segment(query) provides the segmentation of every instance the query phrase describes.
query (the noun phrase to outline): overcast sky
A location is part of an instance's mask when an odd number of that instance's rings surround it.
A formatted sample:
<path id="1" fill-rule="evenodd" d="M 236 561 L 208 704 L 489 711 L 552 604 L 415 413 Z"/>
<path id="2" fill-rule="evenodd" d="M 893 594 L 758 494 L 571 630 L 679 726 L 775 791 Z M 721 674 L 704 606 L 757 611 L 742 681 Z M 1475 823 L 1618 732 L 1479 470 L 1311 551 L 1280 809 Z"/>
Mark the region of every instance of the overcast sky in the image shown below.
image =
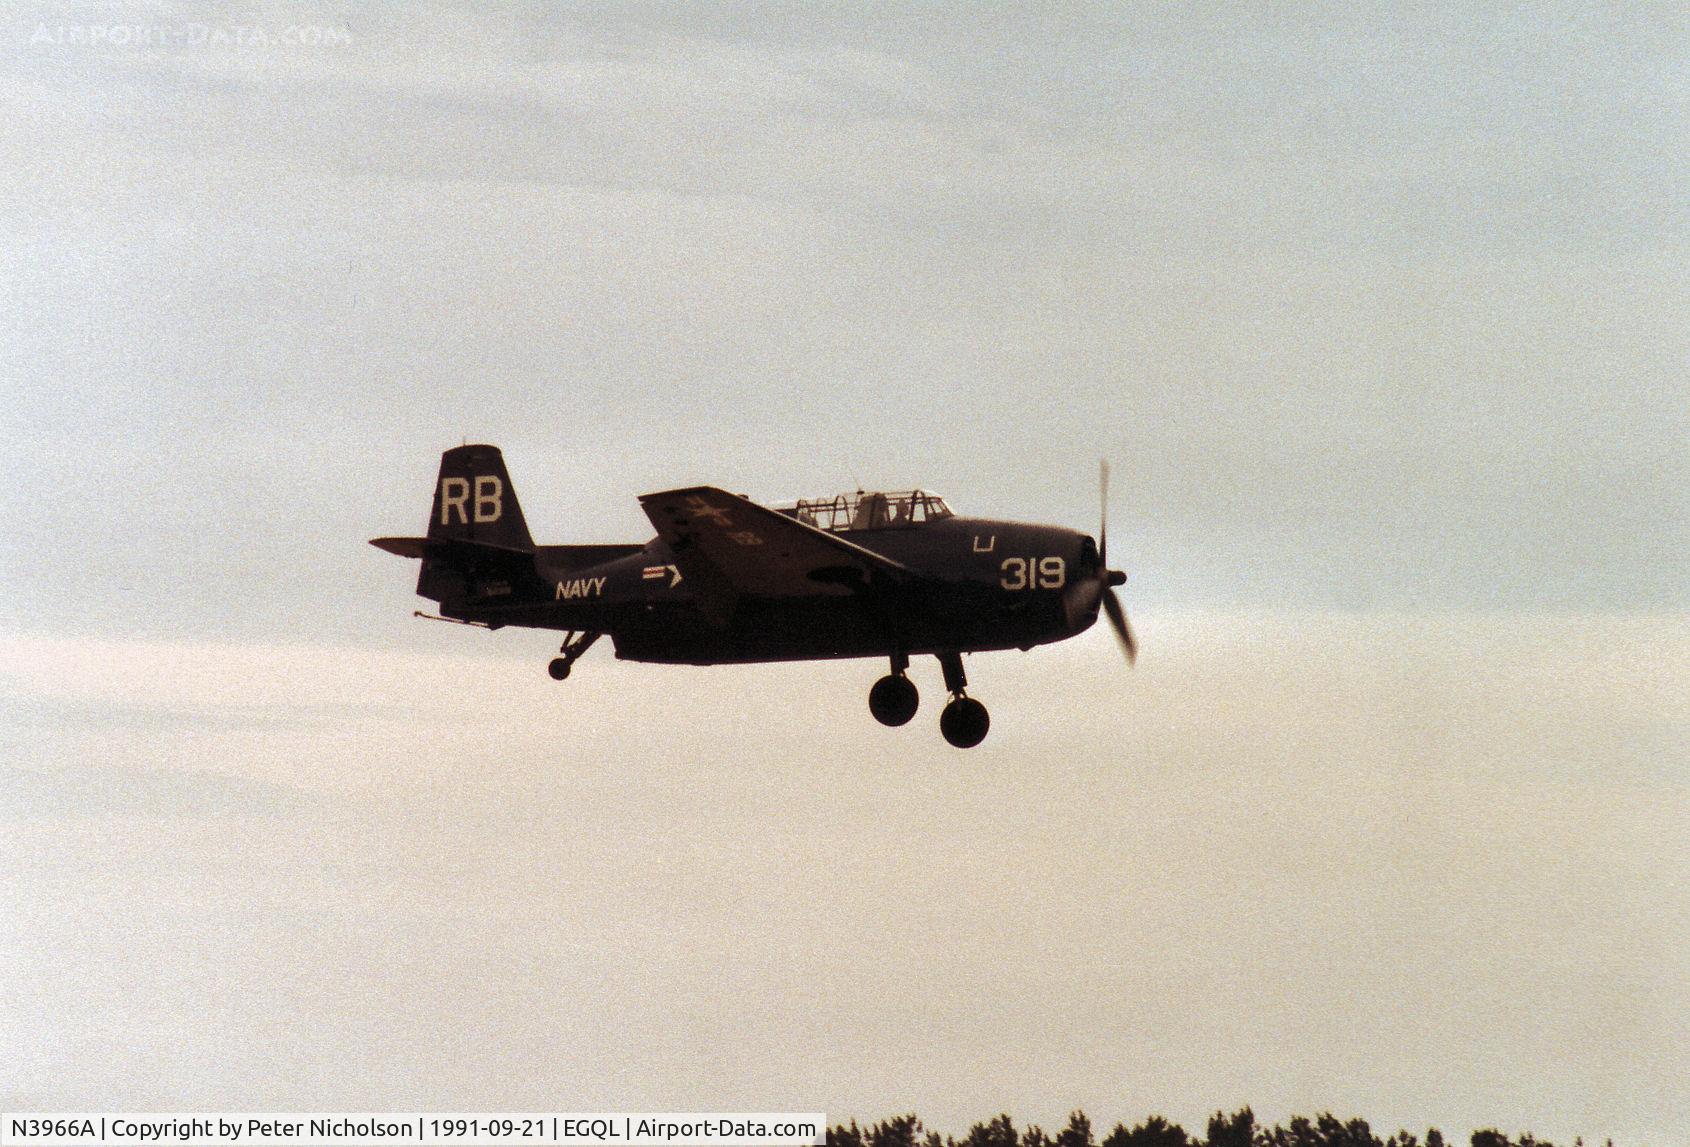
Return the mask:
<path id="1" fill-rule="evenodd" d="M 729 6 L 21 4 L 0 19 L 0 379 L 9 481 L 0 485 L 0 813 L 13 846 L 0 866 L 0 1100 L 14 1107 L 813 1109 L 870 1119 L 913 1108 L 949 1132 L 1000 1111 L 1053 1124 L 1081 1104 L 1101 1123 L 1249 1105 L 1270 1118 L 1328 1108 L 1396 1125 L 1669 1143 L 1690 1138 L 1682 1065 L 1690 1027 L 1690 27 L 1678 6 L 1453 8 Z M 440 450 L 465 440 L 498 443 L 541 542 L 645 540 L 637 493 L 704 481 L 769 499 L 879 484 L 938 488 L 958 510 L 1096 528 L 1096 460 L 1113 461 L 1111 548 L 1145 652 L 1131 675 L 1101 632 L 1056 649 L 973 658 L 970 683 L 995 717 L 987 744 L 959 755 L 936 736 L 937 669 L 917 664 L 924 711 L 896 732 L 866 714 L 873 663 L 702 670 L 621 665 L 597 649 L 564 687 L 543 676 L 551 638 L 412 621 L 414 570 L 364 539 L 421 531 Z"/>

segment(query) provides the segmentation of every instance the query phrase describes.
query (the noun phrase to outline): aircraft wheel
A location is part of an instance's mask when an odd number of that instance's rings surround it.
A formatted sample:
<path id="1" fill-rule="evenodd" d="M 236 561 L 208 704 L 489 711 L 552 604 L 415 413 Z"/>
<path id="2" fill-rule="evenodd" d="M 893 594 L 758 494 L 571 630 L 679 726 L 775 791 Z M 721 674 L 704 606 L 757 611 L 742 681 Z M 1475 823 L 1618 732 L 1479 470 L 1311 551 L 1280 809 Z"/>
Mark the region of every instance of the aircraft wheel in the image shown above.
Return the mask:
<path id="1" fill-rule="evenodd" d="M 952 745 L 959 748 L 969 748 L 977 745 L 986 737 L 989 727 L 989 716 L 985 706 L 978 701 L 967 697 L 960 697 L 951 701 L 941 712 L 940 727 L 944 738 Z"/>
<path id="2" fill-rule="evenodd" d="M 881 723 L 888 726 L 900 726 L 909 722 L 916 713 L 919 703 L 918 691 L 912 682 L 903 674 L 890 674 L 877 681 L 869 695 L 869 706 L 874 717 Z"/>
<path id="3" fill-rule="evenodd" d="M 567 678 L 570 672 L 571 664 L 567 659 L 560 657 L 551 660 L 548 666 L 548 673 L 555 680 L 561 681 Z"/>

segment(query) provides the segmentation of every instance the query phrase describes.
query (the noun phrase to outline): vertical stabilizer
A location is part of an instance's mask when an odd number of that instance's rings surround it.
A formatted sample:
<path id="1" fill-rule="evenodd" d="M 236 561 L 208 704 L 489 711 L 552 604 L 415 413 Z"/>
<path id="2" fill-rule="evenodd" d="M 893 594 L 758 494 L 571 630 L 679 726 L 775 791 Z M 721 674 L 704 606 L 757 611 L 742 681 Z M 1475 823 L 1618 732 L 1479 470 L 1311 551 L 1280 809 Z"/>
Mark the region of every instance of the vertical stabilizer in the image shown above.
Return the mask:
<path id="1" fill-rule="evenodd" d="M 460 540 L 532 552 L 534 546 L 498 447 L 478 443 L 449 449 L 442 456 L 427 532 L 429 540 Z"/>

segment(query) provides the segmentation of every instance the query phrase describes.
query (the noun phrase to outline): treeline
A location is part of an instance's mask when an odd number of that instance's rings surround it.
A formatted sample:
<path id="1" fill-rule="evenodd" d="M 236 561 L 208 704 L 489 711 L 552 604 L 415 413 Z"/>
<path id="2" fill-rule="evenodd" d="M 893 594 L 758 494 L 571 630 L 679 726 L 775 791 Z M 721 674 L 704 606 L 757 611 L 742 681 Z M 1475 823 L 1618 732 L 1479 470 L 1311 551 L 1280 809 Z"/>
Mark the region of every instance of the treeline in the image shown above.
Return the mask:
<path id="1" fill-rule="evenodd" d="M 827 1147 L 1452 1147 L 1437 1128 L 1428 1129 L 1423 1139 L 1403 1129 L 1383 1139 L 1374 1133 L 1367 1121 L 1359 1118 L 1342 1121 L 1325 1112 L 1312 1120 L 1298 1115 L 1284 1125 L 1262 1126 L 1248 1107 L 1229 1115 L 1217 1111 L 1209 1120 L 1205 1135 L 1201 1138 L 1157 1115 L 1131 1127 L 1119 1123 L 1099 1140 L 1083 1112 L 1074 1111 L 1065 1127 L 1052 1136 L 1036 1125 L 1017 1130 L 1008 1114 L 975 1125 L 960 1139 L 926 1129 L 915 1115 L 898 1116 L 861 1129 L 855 1121 L 828 1128 Z M 1487 1129 L 1472 1132 L 1469 1147 L 1555 1147 L 1552 1143 L 1527 1133 L 1516 1139 L 1499 1130 Z M 1581 1138 L 1572 1147 L 1585 1147 Z"/>

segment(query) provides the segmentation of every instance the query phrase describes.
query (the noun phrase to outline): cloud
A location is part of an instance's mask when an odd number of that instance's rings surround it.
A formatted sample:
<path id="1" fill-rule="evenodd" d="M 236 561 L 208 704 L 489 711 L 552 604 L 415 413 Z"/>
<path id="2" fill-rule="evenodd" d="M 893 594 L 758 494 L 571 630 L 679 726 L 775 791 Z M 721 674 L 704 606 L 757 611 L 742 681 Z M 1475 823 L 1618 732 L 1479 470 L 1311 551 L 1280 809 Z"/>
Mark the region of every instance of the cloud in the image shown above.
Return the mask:
<path id="1" fill-rule="evenodd" d="M 88 817 L 231 817 L 284 815 L 304 807 L 307 798 L 298 790 L 286 786 L 192 770 L 153 769 L 142 771 L 124 767 L 95 765 L 43 770 L 0 767 L 0 819 Z"/>
<path id="2" fill-rule="evenodd" d="M 35 757 L 6 781 L 61 796 L 99 783 L 115 801 L 32 800 L 6 880 L 6 962 L 30 988 L 5 1037 L 36 1052 L 12 1079 L 15 1094 L 145 1106 L 167 1089 L 213 1107 L 235 1093 L 275 1104 L 533 1104 L 567 1080 L 586 1103 L 819 1103 L 839 1117 L 910 1108 L 953 1131 L 1008 1105 L 1020 1118 L 1058 1121 L 1077 1103 L 1102 1120 L 1161 1111 L 1196 1125 L 1217 1105 L 1251 1102 L 1268 1117 L 1332 1106 L 1384 1124 L 1527 1127 L 1547 1136 L 1673 1137 L 1676 1058 L 1690 985 L 1682 928 L 1690 632 L 1683 618 L 1146 613 L 1138 618 L 1145 653 L 1129 673 L 1103 632 L 1055 649 L 971 658 L 970 685 L 995 716 L 987 743 L 961 754 L 936 737 L 937 670 L 917 662 L 924 709 L 908 729 L 883 730 L 864 711 L 872 663 L 690 669 L 632 665 L 595 653 L 560 687 L 526 635 L 496 634 L 498 655 L 481 654 L 455 629 L 435 652 L 404 654 L 342 648 L 8 639 L 3 652 L 12 714 L 32 699 L 126 714 L 107 727 L 24 730 Z M 227 725 L 231 704 L 285 719 Z"/>

